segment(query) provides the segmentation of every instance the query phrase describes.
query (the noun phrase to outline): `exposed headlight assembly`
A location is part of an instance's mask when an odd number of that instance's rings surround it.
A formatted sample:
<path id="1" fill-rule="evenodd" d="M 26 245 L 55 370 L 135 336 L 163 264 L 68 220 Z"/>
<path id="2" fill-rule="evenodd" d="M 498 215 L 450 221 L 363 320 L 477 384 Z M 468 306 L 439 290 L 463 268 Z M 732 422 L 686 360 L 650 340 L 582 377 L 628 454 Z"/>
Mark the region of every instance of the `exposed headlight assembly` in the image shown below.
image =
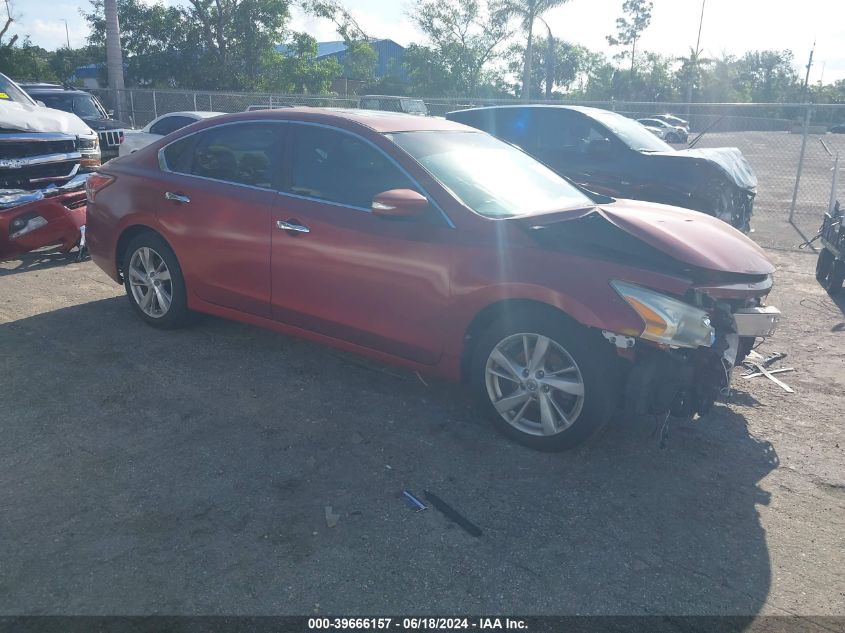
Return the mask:
<path id="1" fill-rule="evenodd" d="M 41 216 L 33 214 L 26 214 L 11 221 L 9 228 L 10 233 L 8 238 L 12 239 L 16 239 L 48 224 L 47 220 Z"/>
<path id="2" fill-rule="evenodd" d="M 92 137 L 77 136 L 78 146 L 81 151 L 93 151 L 99 149 L 99 142 L 96 134 Z"/>
<path id="3" fill-rule="evenodd" d="M 694 348 L 701 346 L 711 347 L 715 339 L 715 332 L 705 311 L 662 294 L 628 282 L 613 280 L 610 284 L 617 292 L 643 320 L 645 327 L 640 337 L 650 341 L 675 347 Z"/>

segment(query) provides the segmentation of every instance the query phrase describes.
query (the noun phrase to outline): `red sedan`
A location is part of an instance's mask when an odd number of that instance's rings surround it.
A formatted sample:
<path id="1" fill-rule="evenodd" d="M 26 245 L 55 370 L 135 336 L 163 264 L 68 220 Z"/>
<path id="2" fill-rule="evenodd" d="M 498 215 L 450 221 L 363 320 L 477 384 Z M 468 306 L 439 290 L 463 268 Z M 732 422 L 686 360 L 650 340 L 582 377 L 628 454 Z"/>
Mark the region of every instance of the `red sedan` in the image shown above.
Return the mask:
<path id="1" fill-rule="evenodd" d="M 703 414 L 728 385 L 730 366 L 741 360 L 756 338 L 772 334 L 778 311 L 762 304 L 772 285 L 773 266 L 754 243 L 723 222 L 699 213 L 648 203 L 612 200 L 582 190 L 516 148 L 475 129 L 441 119 L 375 112 L 291 108 L 226 116 L 199 122 L 104 167 L 88 184 L 88 241 L 93 260 L 126 290 L 135 313 L 150 325 L 168 329 L 186 324 L 193 310 L 267 327 L 470 384 L 494 423 L 509 436 L 538 449 L 557 450 L 576 445 L 604 425 L 619 404 L 641 413 Z"/>

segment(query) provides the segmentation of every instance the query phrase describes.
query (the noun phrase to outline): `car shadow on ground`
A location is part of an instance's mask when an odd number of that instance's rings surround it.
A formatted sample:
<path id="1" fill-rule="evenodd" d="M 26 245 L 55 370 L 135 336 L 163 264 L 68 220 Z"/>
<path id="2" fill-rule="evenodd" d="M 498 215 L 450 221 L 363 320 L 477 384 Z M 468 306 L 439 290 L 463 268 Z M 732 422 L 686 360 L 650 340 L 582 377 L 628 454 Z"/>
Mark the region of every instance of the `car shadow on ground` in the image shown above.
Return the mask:
<path id="1" fill-rule="evenodd" d="M 703 420 L 672 425 L 666 450 L 659 449 L 654 420 L 618 416 L 604 434 L 578 450 L 561 454 L 536 453 L 507 442 L 478 417 L 462 389 L 263 330 L 210 318 L 187 330 L 162 333 L 134 319 L 124 297 L 80 305 L 0 325 L 0 347 L 3 351 L 0 487 L 0 613 L 171 614 L 463 613 L 578 614 L 757 614 L 767 600 L 771 575 L 766 539 L 756 508 L 769 500 L 759 483 L 779 463 L 772 445 L 749 434 L 743 416 L 719 405 Z M 433 509 L 416 513 L 401 501 L 401 490 L 436 492 L 484 531 L 475 539 Z M 326 506 L 339 517 L 336 527 L 327 527 Z"/>
<path id="2" fill-rule="evenodd" d="M 37 270 L 44 270 L 77 262 L 77 250 L 75 249 L 69 253 L 62 252 L 57 250 L 41 250 L 18 256 L 12 260 L 18 264 L 12 268 L 7 261 L 6 266 L 0 267 L 0 277 L 11 275 L 24 272 L 29 272 Z"/>

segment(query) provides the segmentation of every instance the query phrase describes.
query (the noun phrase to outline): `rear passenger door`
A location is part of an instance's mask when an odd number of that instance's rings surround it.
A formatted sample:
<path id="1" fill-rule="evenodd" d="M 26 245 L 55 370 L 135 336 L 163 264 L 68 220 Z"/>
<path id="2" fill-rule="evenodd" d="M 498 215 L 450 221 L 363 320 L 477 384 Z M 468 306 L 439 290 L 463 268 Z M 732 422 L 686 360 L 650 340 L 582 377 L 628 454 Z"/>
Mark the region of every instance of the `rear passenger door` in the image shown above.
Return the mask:
<path id="1" fill-rule="evenodd" d="M 158 217 L 179 259 L 190 293 L 209 303 L 247 313 L 270 317 L 270 262 L 271 218 L 286 124 L 245 122 L 216 126 L 188 136 L 166 147 L 164 182 L 152 194 L 159 198 Z"/>

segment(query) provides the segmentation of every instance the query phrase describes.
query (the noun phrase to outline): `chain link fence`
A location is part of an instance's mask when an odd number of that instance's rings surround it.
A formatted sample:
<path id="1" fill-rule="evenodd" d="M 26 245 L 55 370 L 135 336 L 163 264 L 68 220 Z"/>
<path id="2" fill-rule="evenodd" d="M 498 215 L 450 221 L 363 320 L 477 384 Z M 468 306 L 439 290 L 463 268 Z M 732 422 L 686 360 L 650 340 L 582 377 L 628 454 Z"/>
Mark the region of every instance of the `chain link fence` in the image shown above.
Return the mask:
<path id="1" fill-rule="evenodd" d="M 833 168 L 837 153 L 841 154 L 840 170 L 845 168 L 845 134 L 829 134 L 829 127 L 845 124 L 845 105 L 767 104 L 692 104 L 607 101 L 536 101 L 531 103 L 580 105 L 609 109 L 632 118 L 642 118 L 657 114 L 672 114 L 690 122 L 690 141 L 701 135 L 695 147 L 738 147 L 754 168 L 759 182 L 753 222 L 757 240 L 767 245 L 784 247 L 795 246 L 797 235 L 787 226 L 788 221 L 803 235 L 814 236 L 830 203 Z M 124 113 L 124 119 L 139 129 L 162 114 L 180 111 L 207 111 L 229 113 L 258 109 L 302 106 L 375 109 L 416 112 L 423 106 L 430 116 L 442 116 L 454 110 L 495 105 L 515 105 L 523 102 L 513 99 L 428 98 L 414 99 L 387 96 L 361 99 L 319 95 L 296 95 L 128 89 L 119 93 L 120 109 L 111 90 L 92 90 L 107 107 Z M 840 199 L 843 178 L 840 171 L 840 190 L 833 193 Z"/>

